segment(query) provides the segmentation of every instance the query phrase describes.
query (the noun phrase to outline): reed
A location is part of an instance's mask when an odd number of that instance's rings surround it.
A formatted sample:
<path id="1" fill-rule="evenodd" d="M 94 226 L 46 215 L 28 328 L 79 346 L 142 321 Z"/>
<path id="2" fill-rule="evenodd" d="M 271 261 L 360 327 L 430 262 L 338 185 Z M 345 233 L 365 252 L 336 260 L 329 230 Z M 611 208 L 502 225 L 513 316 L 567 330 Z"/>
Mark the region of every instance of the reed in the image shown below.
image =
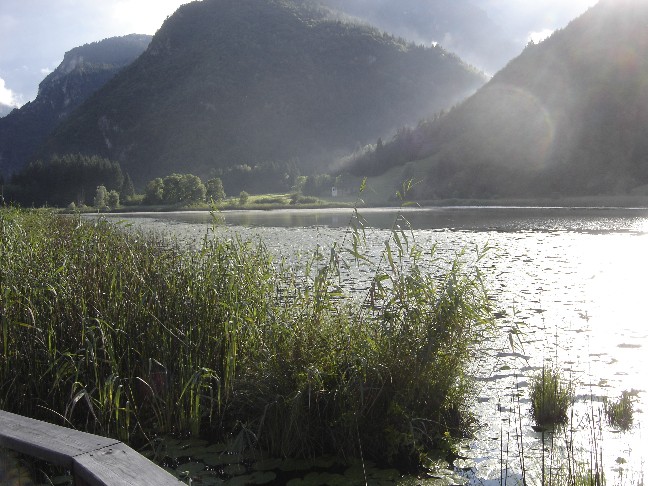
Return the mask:
<path id="1" fill-rule="evenodd" d="M 543 366 L 542 370 L 536 375 L 532 377 L 530 386 L 531 412 L 537 427 L 544 429 L 566 424 L 568 420 L 568 415 L 569 409 L 574 400 L 574 392 L 571 384 L 562 378 L 560 371 L 555 368 L 551 368 Z"/>
<path id="2" fill-rule="evenodd" d="M 452 262 L 441 262 L 432 249 L 419 249 L 404 230 L 395 227 L 382 260 L 371 268 L 375 276 L 363 302 L 343 292 L 341 266 L 363 264 L 361 217 L 354 221 L 349 241 L 317 254 L 301 269 L 273 259 L 262 243 L 206 236 L 199 250 L 188 250 L 168 240 L 102 221 L 84 222 L 79 217 L 55 215 L 52 211 L 1 208 L 0 219 L 0 407 L 13 412 L 66 424 L 136 444 L 167 434 L 238 439 L 240 443 L 285 456 L 312 455 L 332 452 L 402 465 L 417 465 L 423 452 L 467 431 L 471 423 L 468 408 L 468 381 L 465 370 L 475 343 L 490 324 L 486 295 L 478 271 L 463 264 L 461 254 Z"/>
<path id="3" fill-rule="evenodd" d="M 626 390 L 622 392 L 620 397 L 616 399 L 605 399 L 604 402 L 605 413 L 607 421 L 610 426 L 615 427 L 623 431 L 627 431 L 632 428 L 634 420 L 634 403 L 637 398 L 638 392 L 634 390 L 628 391 Z"/>

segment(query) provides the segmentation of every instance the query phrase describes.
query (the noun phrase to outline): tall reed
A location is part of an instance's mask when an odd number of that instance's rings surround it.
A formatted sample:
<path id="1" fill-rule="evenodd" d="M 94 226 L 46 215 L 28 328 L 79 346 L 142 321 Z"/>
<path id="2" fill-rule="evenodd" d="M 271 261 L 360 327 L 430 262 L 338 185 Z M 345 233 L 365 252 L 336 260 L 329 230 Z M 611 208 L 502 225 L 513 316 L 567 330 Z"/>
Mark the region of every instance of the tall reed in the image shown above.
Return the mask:
<path id="1" fill-rule="evenodd" d="M 440 262 L 433 249 L 420 249 L 403 230 L 395 227 L 380 263 L 368 263 L 362 252 L 362 226 L 357 223 L 349 244 L 343 243 L 315 255 L 304 268 L 294 268 L 273 259 L 262 243 L 206 236 L 199 250 L 184 249 L 167 240 L 99 221 L 89 222 L 44 210 L 32 211 L 0 208 L 0 408 L 120 438 L 135 444 L 167 433 L 199 435 L 210 438 L 245 437 L 245 444 L 287 456 L 340 452 L 349 456 L 364 456 L 395 464 L 416 465 L 425 449 L 448 443 L 447 436 L 463 434 L 469 425 L 466 367 L 474 344 L 489 323 L 487 301 L 478 271 L 462 266 L 460 255 L 454 262 Z M 344 292 L 342 265 L 370 264 L 375 278 L 364 302 Z"/>

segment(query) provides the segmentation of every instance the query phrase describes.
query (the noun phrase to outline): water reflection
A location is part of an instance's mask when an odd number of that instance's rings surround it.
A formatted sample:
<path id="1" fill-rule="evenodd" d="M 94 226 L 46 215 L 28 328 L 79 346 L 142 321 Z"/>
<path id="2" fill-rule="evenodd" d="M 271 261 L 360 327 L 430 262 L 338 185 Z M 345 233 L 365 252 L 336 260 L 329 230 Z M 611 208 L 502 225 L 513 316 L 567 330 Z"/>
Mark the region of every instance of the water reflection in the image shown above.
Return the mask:
<path id="1" fill-rule="evenodd" d="M 528 391 L 530 376 L 547 362 L 558 365 L 576 384 L 577 401 L 572 419 L 583 454 L 592 448 L 588 425 L 593 415 L 598 415 L 606 470 L 610 477 L 621 469 L 625 477 L 642 474 L 647 455 L 641 426 L 647 405 L 648 375 L 648 320 L 643 304 L 648 273 L 648 211 L 641 209 L 499 208 L 438 208 L 405 210 L 403 214 L 412 225 L 417 242 L 426 249 L 435 246 L 441 255 L 452 255 L 462 248 L 494 247 L 481 264 L 496 307 L 498 334 L 483 343 L 473 368 L 476 380 L 474 408 L 482 425 L 466 453 L 476 462 L 475 483 L 501 484 L 502 475 L 520 478 L 519 446 L 534 457 L 541 457 L 542 438 L 532 430 L 529 414 Z M 218 230 L 225 236 L 238 232 L 245 238 L 261 238 L 275 254 L 291 257 L 344 239 L 352 212 L 348 210 L 318 211 L 244 211 L 222 213 L 226 225 Z M 212 217 L 204 212 L 130 215 L 129 220 L 138 219 L 141 226 L 169 231 L 190 243 L 203 236 Z M 639 390 L 635 422 L 639 424 L 626 434 L 611 430 L 601 419 L 603 397 L 617 398 L 624 390 Z M 396 210 L 361 210 L 371 229 L 367 231 L 367 252 L 377 258 L 395 220 Z M 354 276 L 354 288 L 363 290 L 362 280 L 372 276 L 360 273 Z"/>

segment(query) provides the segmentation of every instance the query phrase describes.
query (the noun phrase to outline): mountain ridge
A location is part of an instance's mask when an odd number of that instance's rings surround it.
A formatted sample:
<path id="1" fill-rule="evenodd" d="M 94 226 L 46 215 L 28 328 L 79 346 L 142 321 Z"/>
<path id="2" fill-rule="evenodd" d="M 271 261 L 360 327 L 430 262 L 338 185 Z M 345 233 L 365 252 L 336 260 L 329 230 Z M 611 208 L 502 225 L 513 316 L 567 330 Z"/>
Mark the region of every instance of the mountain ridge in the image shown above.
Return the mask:
<path id="1" fill-rule="evenodd" d="M 143 52 L 152 36 L 132 34 L 125 36 L 111 38 L 77 47 L 67 52 L 59 66 L 40 83 L 38 95 L 34 101 L 14 110 L 6 116 L 0 119 L 0 174 L 8 175 L 24 167 L 50 132 L 76 108 Z"/>

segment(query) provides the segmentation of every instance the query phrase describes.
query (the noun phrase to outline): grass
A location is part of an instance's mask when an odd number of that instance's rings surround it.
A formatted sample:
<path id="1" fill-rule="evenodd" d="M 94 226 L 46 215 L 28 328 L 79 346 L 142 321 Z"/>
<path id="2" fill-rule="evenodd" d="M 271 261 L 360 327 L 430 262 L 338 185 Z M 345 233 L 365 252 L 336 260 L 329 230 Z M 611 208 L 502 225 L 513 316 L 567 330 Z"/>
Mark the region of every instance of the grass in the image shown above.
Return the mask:
<path id="1" fill-rule="evenodd" d="M 568 419 L 568 412 L 570 407 L 574 400 L 574 396 L 573 387 L 561 377 L 560 372 L 554 368 L 543 367 L 542 371 L 532 377 L 530 387 L 531 410 L 532 416 L 537 427 L 544 429 L 566 424 Z"/>
<path id="2" fill-rule="evenodd" d="M 634 420 L 634 402 L 637 396 L 637 392 L 633 390 L 634 391 L 623 391 L 621 395 L 618 399 L 614 400 L 605 399 L 604 405 L 607 421 L 610 426 L 618 428 L 623 431 L 631 430 Z"/>
<path id="3" fill-rule="evenodd" d="M 490 324 L 486 295 L 477 269 L 463 265 L 460 257 L 450 262 L 439 261 L 433 251 L 419 249 L 403 230 L 393 231 L 381 261 L 372 265 L 363 254 L 363 221 L 356 212 L 346 241 L 315 254 L 302 269 L 275 261 L 262 244 L 207 235 L 198 250 L 186 250 L 169 241 L 102 221 L 90 222 L 44 210 L 0 208 L 0 408 L 113 437 L 137 445 L 167 434 L 229 440 L 281 456 L 313 456 L 329 452 L 402 466 L 417 466 L 422 452 L 446 443 L 448 435 L 459 437 L 472 425 L 468 407 L 470 390 L 465 371 L 475 344 Z M 344 293 L 341 268 L 346 265 L 369 265 L 375 281 L 363 302 Z"/>

